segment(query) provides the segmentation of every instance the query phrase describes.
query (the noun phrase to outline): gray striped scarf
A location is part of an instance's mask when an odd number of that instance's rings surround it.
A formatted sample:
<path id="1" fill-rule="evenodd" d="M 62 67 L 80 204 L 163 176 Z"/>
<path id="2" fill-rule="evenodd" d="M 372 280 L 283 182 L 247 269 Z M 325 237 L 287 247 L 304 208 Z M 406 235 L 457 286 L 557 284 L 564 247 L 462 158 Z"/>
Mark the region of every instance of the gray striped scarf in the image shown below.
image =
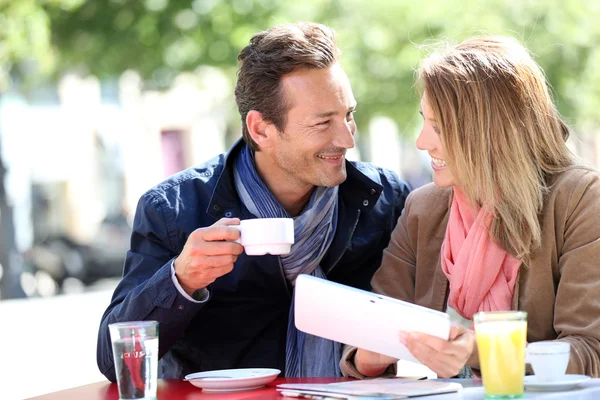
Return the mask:
<path id="1" fill-rule="evenodd" d="M 330 187 L 316 187 L 307 205 L 300 215 L 294 218 L 294 231 L 295 241 L 289 254 L 280 256 L 280 261 L 287 279 L 293 286 L 298 275 L 309 274 L 325 279 L 325 275 L 319 264 L 333 240 L 337 223 L 338 187 Z M 294 323 L 294 301 L 292 296 L 292 303 L 290 307 L 286 347 L 286 377 L 321 376 L 341 376 L 339 363 L 341 356 L 341 344 L 329 340 L 304 333 L 297 330 Z M 253 152 L 245 145 L 235 163 L 234 174 L 235 186 L 242 202 L 253 215 L 259 218 L 291 218 L 287 212 L 275 198 L 261 179 L 256 171 Z"/>

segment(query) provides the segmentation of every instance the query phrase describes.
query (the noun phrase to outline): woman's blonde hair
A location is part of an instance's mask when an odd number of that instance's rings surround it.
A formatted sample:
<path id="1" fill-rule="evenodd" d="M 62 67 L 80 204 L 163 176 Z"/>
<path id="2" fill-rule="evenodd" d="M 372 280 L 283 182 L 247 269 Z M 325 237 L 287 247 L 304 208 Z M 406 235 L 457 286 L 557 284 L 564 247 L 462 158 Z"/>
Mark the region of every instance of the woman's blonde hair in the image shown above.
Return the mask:
<path id="1" fill-rule="evenodd" d="M 553 102 L 543 72 L 524 47 L 514 39 L 506 37 L 484 36 L 470 38 L 459 44 L 425 58 L 418 70 L 418 80 L 427 98 L 438 127 L 448 164 L 460 187 L 470 200 L 489 209 L 495 215 L 490 230 L 491 237 L 508 252 L 522 260 L 526 260 L 530 254 L 541 243 L 541 231 L 539 219 L 545 195 L 548 191 L 547 176 L 564 170 L 575 161 L 565 142 L 569 135 L 569 129 L 560 116 Z"/>

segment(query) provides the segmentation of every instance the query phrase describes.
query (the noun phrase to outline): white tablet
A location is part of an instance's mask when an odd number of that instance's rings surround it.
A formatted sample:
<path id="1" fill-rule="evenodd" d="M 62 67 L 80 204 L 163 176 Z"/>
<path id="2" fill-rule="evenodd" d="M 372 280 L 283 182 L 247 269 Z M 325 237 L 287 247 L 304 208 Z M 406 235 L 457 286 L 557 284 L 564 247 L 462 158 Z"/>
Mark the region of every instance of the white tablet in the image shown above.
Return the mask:
<path id="1" fill-rule="evenodd" d="M 399 331 L 417 331 L 445 339 L 449 339 L 450 319 L 447 314 L 385 296 L 361 290 L 308 275 L 301 275 L 296 279 L 295 292 L 295 326 L 301 331 L 403 360 L 419 363 L 399 340 Z"/>

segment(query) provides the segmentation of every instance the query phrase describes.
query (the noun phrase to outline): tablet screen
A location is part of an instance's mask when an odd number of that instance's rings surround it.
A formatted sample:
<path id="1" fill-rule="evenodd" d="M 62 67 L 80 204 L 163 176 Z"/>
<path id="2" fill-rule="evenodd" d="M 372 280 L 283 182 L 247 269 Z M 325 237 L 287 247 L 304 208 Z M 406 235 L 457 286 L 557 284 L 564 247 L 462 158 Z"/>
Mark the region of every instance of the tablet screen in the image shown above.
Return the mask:
<path id="1" fill-rule="evenodd" d="M 393 298 L 365 291 L 308 275 L 301 275 L 296 279 L 295 292 L 295 322 L 297 329 L 307 333 L 411 362 L 418 362 L 400 342 L 398 337 L 400 331 L 410 332 L 417 331 L 448 340 L 450 329 L 450 319 L 447 314 Z"/>

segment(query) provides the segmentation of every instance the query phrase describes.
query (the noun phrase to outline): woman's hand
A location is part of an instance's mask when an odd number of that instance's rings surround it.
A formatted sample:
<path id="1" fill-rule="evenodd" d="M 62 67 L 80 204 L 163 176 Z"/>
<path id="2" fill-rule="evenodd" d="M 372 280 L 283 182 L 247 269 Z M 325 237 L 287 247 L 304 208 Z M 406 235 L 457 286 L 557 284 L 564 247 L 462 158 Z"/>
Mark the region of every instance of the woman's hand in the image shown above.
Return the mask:
<path id="1" fill-rule="evenodd" d="M 390 364 L 396 363 L 398 359 L 359 348 L 355 354 L 354 359 L 354 363 L 357 370 L 362 374 L 366 376 L 379 376 L 388 368 Z"/>
<path id="2" fill-rule="evenodd" d="M 400 332 L 400 340 L 408 349 L 415 358 L 435 372 L 441 378 L 450 378 L 456 376 L 467 362 L 471 361 L 474 352 L 476 348 L 475 332 L 457 324 L 453 324 L 450 331 L 449 341 L 432 336 L 416 332 L 408 333 Z"/>

